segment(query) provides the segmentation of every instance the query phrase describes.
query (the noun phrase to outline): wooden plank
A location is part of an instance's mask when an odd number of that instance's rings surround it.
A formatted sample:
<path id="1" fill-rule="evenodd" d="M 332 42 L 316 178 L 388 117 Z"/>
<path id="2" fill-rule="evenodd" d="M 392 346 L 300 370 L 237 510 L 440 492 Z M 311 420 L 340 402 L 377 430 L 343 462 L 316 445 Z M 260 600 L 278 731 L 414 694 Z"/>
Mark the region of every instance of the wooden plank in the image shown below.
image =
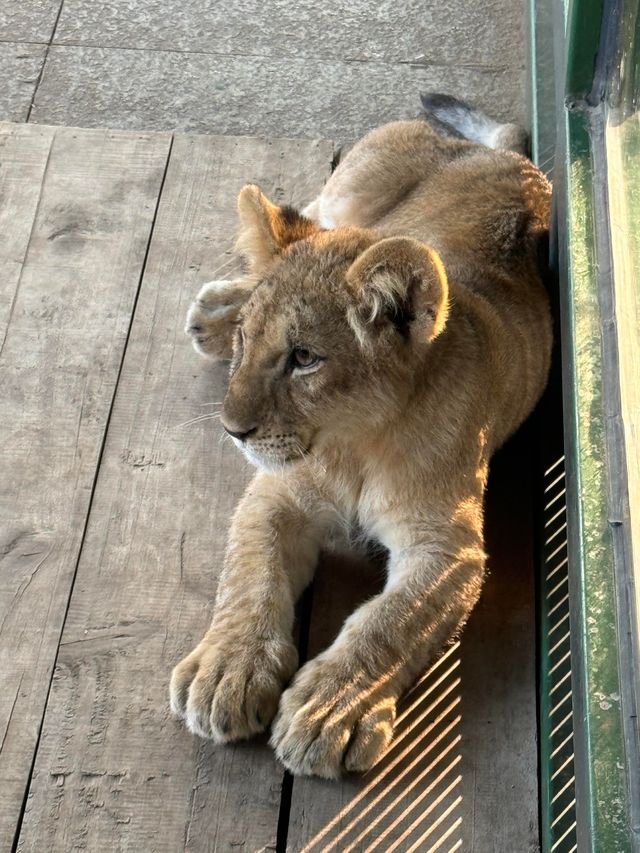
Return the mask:
<path id="1" fill-rule="evenodd" d="M 348 778 L 338 783 L 306 778 L 294 778 L 287 849 L 293 853 L 329 853 L 452 850 L 498 853 L 538 850 L 535 644 L 531 490 L 527 475 L 531 446 L 525 433 L 509 445 L 493 462 L 487 505 L 487 543 L 490 571 L 483 594 L 462 636 L 415 686 L 400 707 L 393 744 L 384 759 L 363 778 Z M 310 654 L 315 654 L 329 643 L 354 605 L 376 591 L 372 578 L 355 565 L 345 568 L 343 561 L 338 565 L 325 565 L 317 578 L 311 619 Z"/>
<path id="2" fill-rule="evenodd" d="M 44 175 L 54 135 L 54 128 L 0 123 L 0 342 L 5 339 L 36 214 Z"/>
<path id="3" fill-rule="evenodd" d="M 8 299 L 3 302 L 6 330 L 0 361 L 0 468 L 3 472 L 0 492 L 0 679 L 0 849 L 10 850 L 23 802 L 77 560 L 101 446 L 150 233 L 153 214 L 168 151 L 168 136 L 101 131 L 81 133 L 71 129 L 44 130 L 38 127 L 5 128 L 6 150 L 14 150 L 3 166 L 7 171 L 4 217 L 22 216 L 23 222 L 13 222 L 2 246 L 2 267 L 9 272 Z M 42 162 L 53 134 L 47 169 Z M 25 256 L 25 237 L 32 231 Z"/>
<path id="4" fill-rule="evenodd" d="M 197 358 L 182 331 L 187 309 L 203 281 L 226 274 L 235 227 L 235 197 L 243 182 L 256 181 L 275 197 L 300 203 L 316 193 L 329 172 L 333 148 L 327 143 L 177 136 L 175 141 L 114 408 L 43 729 L 18 850 L 68 851 L 75 848 L 146 851 L 257 849 L 274 848 L 283 774 L 265 742 L 224 748 L 194 737 L 169 715 L 168 684 L 171 668 L 193 647 L 207 627 L 230 514 L 251 472 L 230 442 L 222 444 L 218 420 L 184 423 L 212 409 L 224 393 L 227 369 Z"/>

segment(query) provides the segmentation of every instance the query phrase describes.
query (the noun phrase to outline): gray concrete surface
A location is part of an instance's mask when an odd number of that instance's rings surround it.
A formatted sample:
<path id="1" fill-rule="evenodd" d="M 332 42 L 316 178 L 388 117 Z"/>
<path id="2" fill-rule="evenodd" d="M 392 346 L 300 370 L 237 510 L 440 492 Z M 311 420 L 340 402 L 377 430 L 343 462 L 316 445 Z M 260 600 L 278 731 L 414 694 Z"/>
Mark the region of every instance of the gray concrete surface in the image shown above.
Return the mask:
<path id="1" fill-rule="evenodd" d="M 61 5 L 61 0 L 0 0 L 0 41 L 48 43 L 51 39 Z"/>
<path id="2" fill-rule="evenodd" d="M 438 66 L 424 68 L 378 62 L 346 63 L 338 60 L 271 57 L 223 56 L 176 52 L 53 46 L 50 51 L 31 117 L 41 123 L 162 130 L 176 127 L 186 131 L 310 138 L 348 139 L 389 118 L 412 117 L 419 112 L 418 91 L 431 88 L 462 92 L 471 100 L 501 101 L 500 114 L 511 115 L 519 109 L 518 97 L 509 90 L 507 72 Z"/>
<path id="3" fill-rule="evenodd" d="M 19 122 L 27 119 L 32 99 L 42 67 L 47 46 L 40 44 L 26 44 L 13 42 L 5 43 L 0 42 L 0 119 Z"/>
<path id="4" fill-rule="evenodd" d="M 329 0 L 323 4 L 310 0 L 234 0 L 227 4 L 196 0 L 25 0 L 0 0 L 0 118 L 70 125 L 301 137 L 327 137 L 341 141 L 353 139 L 380 122 L 416 114 L 419 91 L 438 89 L 470 99 L 499 118 L 525 120 L 523 3 L 495 0 L 480 5 L 474 0 L 451 0 L 438 4 L 408 0 L 403 5 L 389 0 Z"/>

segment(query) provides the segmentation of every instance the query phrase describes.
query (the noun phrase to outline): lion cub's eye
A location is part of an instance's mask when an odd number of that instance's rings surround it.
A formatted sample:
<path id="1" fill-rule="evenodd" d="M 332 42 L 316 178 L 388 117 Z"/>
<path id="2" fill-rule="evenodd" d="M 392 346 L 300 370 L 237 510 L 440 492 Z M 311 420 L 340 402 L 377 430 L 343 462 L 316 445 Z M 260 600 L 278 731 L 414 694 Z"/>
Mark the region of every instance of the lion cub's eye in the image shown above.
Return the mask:
<path id="1" fill-rule="evenodd" d="M 323 359 L 306 348 L 295 348 L 292 352 L 289 360 L 291 368 L 295 368 L 301 372 L 308 372 L 318 367 Z"/>

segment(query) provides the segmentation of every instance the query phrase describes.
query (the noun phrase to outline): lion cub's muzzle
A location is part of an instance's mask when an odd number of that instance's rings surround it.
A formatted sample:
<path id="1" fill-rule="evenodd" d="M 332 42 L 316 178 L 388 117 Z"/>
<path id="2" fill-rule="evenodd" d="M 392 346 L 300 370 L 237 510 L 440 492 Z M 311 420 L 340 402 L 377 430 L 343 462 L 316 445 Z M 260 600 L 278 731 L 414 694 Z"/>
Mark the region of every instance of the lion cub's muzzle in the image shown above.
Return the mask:
<path id="1" fill-rule="evenodd" d="M 244 441 L 233 440 L 251 463 L 266 470 L 274 470 L 303 459 L 308 451 L 293 434 L 275 434 L 266 436 L 254 438 Z"/>
<path id="2" fill-rule="evenodd" d="M 231 425 L 222 421 L 222 426 L 250 462 L 258 467 L 271 470 L 303 459 L 309 451 L 310 447 L 299 438 L 295 433 L 264 430 L 254 427 L 247 429 L 238 428 L 239 424 Z"/>

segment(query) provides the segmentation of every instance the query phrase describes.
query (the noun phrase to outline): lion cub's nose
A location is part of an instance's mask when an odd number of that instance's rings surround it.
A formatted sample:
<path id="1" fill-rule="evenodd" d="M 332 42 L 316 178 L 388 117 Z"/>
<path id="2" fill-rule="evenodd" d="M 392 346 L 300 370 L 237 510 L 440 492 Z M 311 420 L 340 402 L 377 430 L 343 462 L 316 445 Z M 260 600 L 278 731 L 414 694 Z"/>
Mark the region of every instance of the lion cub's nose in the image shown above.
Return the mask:
<path id="1" fill-rule="evenodd" d="M 250 428 L 249 430 L 243 431 L 238 431 L 230 429 L 223 421 L 222 426 L 229 435 L 241 441 L 245 441 L 248 437 L 252 435 L 257 431 L 257 427 Z"/>

